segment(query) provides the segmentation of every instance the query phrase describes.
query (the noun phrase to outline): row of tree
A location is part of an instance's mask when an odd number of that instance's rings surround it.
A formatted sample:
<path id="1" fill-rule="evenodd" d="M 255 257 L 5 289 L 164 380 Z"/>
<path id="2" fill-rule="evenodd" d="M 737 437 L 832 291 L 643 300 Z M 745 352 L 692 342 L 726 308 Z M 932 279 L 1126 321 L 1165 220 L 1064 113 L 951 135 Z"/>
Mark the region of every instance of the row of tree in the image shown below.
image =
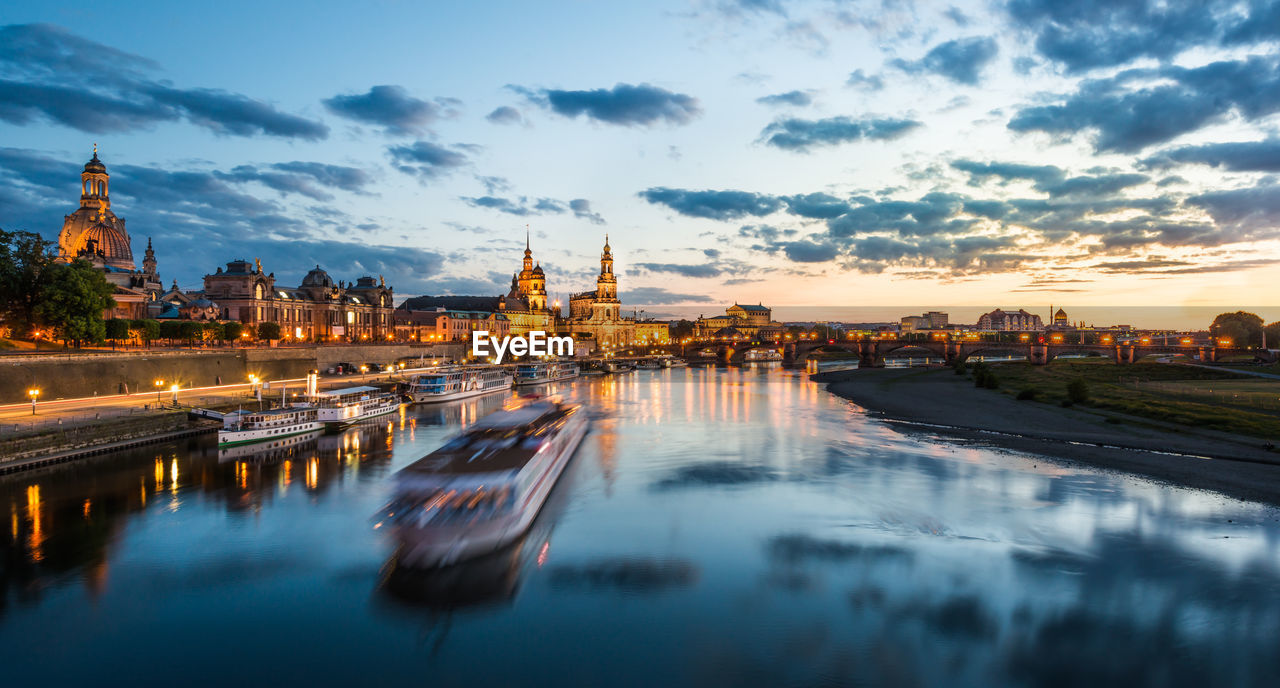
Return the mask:
<path id="1" fill-rule="evenodd" d="M 165 340 L 170 346 L 180 342 L 190 346 L 200 343 L 226 343 L 249 340 L 272 341 L 282 338 L 279 324 L 271 322 L 260 323 L 256 326 L 237 322 L 206 322 L 175 320 L 142 320 L 112 319 L 105 322 L 105 339 L 114 343 L 136 341 L 149 346 L 155 341 Z"/>
<path id="2" fill-rule="evenodd" d="M 0 229 L 0 318 L 15 337 L 33 336 L 37 332 L 45 333 L 44 338 L 67 340 L 77 347 L 84 343 L 102 342 L 105 337 L 104 311 L 116 306 L 112 296 L 115 287 L 107 282 L 103 274 L 84 260 L 65 263 L 56 261 L 56 244 L 45 240 L 37 234 L 23 231 L 10 232 Z"/>
<path id="3" fill-rule="evenodd" d="M 1264 325 L 1263 319 L 1256 314 L 1242 311 L 1219 314 L 1210 326 L 1210 334 L 1216 338 L 1229 338 L 1234 346 L 1280 348 L 1280 321 Z"/>

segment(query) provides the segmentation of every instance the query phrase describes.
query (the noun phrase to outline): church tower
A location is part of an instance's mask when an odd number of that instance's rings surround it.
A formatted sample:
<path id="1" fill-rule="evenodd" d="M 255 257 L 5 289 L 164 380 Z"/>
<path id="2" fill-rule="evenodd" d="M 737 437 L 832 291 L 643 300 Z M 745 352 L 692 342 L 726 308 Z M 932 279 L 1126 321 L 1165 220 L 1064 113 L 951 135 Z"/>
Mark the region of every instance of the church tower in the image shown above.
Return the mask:
<path id="1" fill-rule="evenodd" d="M 143 274 L 153 277 L 157 275 L 157 263 L 151 241 L 150 237 L 148 237 L 147 247 L 145 252 L 145 256 L 143 262 Z"/>
<path id="2" fill-rule="evenodd" d="M 601 256 L 601 268 L 597 283 L 596 300 L 617 301 L 617 285 L 613 270 L 613 258 L 607 235 Z"/>
<path id="3" fill-rule="evenodd" d="M 99 158 L 95 144 L 92 159 L 85 164 L 81 176 L 82 181 L 80 206 L 75 212 L 64 217 L 64 224 L 59 236 L 59 260 L 68 263 L 82 256 L 96 265 L 128 271 L 136 269 L 124 220 L 112 212 L 109 199 L 109 177 L 105 165 Z"/>

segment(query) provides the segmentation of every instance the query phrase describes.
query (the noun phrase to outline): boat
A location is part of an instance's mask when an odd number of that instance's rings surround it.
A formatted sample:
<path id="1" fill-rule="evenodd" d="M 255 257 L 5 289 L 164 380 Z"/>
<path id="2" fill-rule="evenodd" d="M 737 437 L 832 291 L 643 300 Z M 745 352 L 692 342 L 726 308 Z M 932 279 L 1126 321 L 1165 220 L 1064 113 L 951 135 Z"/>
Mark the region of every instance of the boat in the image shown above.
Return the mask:
<path id="1" fill-rule="evenodd" d="M 418 375 L 405 388 L 403 396 L 407 403 L 422 403 L 445 402 L 508 390 L 512 387 L 513 377 L 510 369 L 498 366 L 449 366 Z"/>
<path id="2" fill-rule="evenodd" d="M 644 359 L 636 362 L 635 368 L 641 370 L 656 370 L 662 367 L 661 363 L 655 359 Z"/>
<path id="3" fill-rule="evenodd" d="M 519 386 L 528 386 L 575 378 L 579 375 L 579 368 L 577 363 L 569 361 L 552 361 L 548 362 L 534 362 L 517 364 L 516 368 L 514 385 Z"/>
<path id="4" fill-rule="evenodd" d="M 315 449 L 318 445 L 317 441 L 324 433 L 323 425 L 320 428 L 295 435 L 283 436 L 251 444 L 217 446 L 217 458 L 220 463 L 243 460 L 258 462 L 266 462 L 288 458 L 296 458 L 309 449 Z"/>
<path id="5" fill-rule="evenodd" d="M 387 527 L 399 543 L 398 562 L 415 567 L 440 567 L 479 557 L 513 542 L 528 530 L 587 431 L 588 422 L 581 406 L 551 401 L 536 401 L 514 409 L 495 412 L 478 420 L 446 444 L 396 473 L 393 500 L 375 516 L 375 529 Z"/>
<path id="6" fill-rule="evenodd" d="M 753 349 L 744 354 L 744 360 L 748 362 L 779 362 L 783 360 L 783 355 L 778 351 L 774 349 Z"/>
<path id="7" fill-rule="evenodd" d="M 226 448 L 295 436 L 325 429 L 324 423 L 318 416 L 318 410 L 313 407 L 287 407 L 261 411 L 242 411 L 223 415 L 223 426 L 218 433 L 218 448 Z"/>
<path id="8" fill-rule="evenodd" d="M 665 357 L 660 360 L 660 364 L 665 368 L 670 368 L 687 367 L 688 363 L 684 359 L 671 357 Z"/>
<path id="9" fill-rule="evenodd" d="M 611 373 L 621 373 L 630 372 L 634 369 L 631 364 L 620 361 L 610 360 L 604 362 L 603 367 L 606 372 Z"/>
<path id="10" fill-rule="evenodd" d="M 328 427 L 340 427 L 363 420 L 395 412 L 399 409 L 400 399 L 394 395 L 369 386 L 358 386 L 334 390 L 317 392 L 305 405 L 316 409 L 318 419 Z"/>

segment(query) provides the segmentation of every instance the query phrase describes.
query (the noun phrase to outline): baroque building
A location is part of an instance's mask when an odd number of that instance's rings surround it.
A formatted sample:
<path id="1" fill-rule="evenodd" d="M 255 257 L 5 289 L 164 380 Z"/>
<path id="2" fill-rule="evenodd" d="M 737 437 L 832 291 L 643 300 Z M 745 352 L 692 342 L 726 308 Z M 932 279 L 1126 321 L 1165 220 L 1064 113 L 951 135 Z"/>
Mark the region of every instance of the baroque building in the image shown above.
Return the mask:
<path id="1" fill-rule="evenodd" d="M 996 309 L 979 317 L 977 330 L 990 331 L 1036 331 L 1044 329 L 1043 322 L 1040 316 L 1030 313 L 1023 309 L 1016 311 Z"/>
<path id="2" fill-rule="evenodd" d="M 511 288 L 508 294 L 500 298 L 497 311 L 505 315 L 510 324 L 510 334 L 515 335 L 522 335 L 534 330 L 554 332 L 557 319 L 559 314 L 547 307 L 547 295 L 545 274 L 539 263 L 535 264 L 527 235 L 521 272 L 513 274 Z"/>
<path id="3" fill-rule="evenodd" d="M 394 292 L 381 278 L 361 277 L 354 283 L 336 282 L 318 265 L 306 275 L 298 287 L 276 285 L 274 273 L 266 274 L 259 261 L 234 260 L 204 277 L 204 291 L 184 294 L 189 303 L 203 300 L 218 309 L 218 319 L 256 325 L 267 322 L 278 323 L 282 338 L 305 341 L 374 341 L 394 338 L 393 304 Z"/>
<path id="4" fill-rule="evenodd" d="M 105 165 L 99 158 L 95 143 L 92 159 L 85 164 L 81 177 L 80 207 L 66 217 L 58 238 L 58 260 L 67 263 L 82 258 L 98 269 L 115 288 L 113 297 L 118 305 L 103 315 L 107 318 L 141 319 L 147 317 L 147 302 L 154 301 L 163 290 L 157 270 L 157 261 L 149 238 L 142 269 L 137 269 L 125 221 L 111 210 L 109 191 L 110 178 Z"/>
<path id="5" fill-rule="evenodd" d="M 771 309 L 762 305 L 741 305 L 736 303 L 727 309 L 724 316 L 700 317 L 694 322 L 694 336 L 698 339 L 709 339 L 737 335 L 746 339 L 756 339 L 763 329 L 771 335 L 775 330 L 781 331 L 781 324 L 772 322 Z"/>
<path id="6" fill-rule="evenodd" d="M 626 345 L 636 341 L 636 319 L 621 316 L 621 303 L 617 296 L 617 288 L 612 251 L 606 235 L 600 261 L 601 266 L 595 289 L 570 296 L 570 314 L 568 319 L 561 323 L 560 331 L 575 336 L 588 336 L 594 339 L 598 347 Z"/>

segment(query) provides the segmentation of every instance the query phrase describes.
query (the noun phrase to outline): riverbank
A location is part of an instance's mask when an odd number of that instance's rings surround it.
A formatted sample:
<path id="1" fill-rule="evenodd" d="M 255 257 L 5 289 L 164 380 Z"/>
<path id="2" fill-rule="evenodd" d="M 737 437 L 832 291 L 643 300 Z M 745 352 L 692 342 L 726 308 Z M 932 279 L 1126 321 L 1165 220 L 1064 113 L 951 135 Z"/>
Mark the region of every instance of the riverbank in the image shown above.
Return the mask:
<path id="1" fill-rule="evenodd" d="M 812 380 L 828 383 L 827 390 L 907 429 L 1135 473 L 1170 483 L 1212 490 L 1243 499 L 1280 504 L 1280 453 L 1267 450 L 1263 439 L 1193 428 L 1110 412 L 1019 400 L 994 391 L 975 387 L 970 377 L 954 375 L 950 368 L 839 370 L 812 376 Z"/>
<path id="2" fill-rule="evenodd" d="M 0 473 L 6 473 L 84 457 L 125 448 L 215 431 L 221 423 L 204 419 L 192 419 L 184 409 L 127 417 L 115 417 L 93 422 L 41 430 L 35 433 L 14 435 L 0 439 Z"/>

